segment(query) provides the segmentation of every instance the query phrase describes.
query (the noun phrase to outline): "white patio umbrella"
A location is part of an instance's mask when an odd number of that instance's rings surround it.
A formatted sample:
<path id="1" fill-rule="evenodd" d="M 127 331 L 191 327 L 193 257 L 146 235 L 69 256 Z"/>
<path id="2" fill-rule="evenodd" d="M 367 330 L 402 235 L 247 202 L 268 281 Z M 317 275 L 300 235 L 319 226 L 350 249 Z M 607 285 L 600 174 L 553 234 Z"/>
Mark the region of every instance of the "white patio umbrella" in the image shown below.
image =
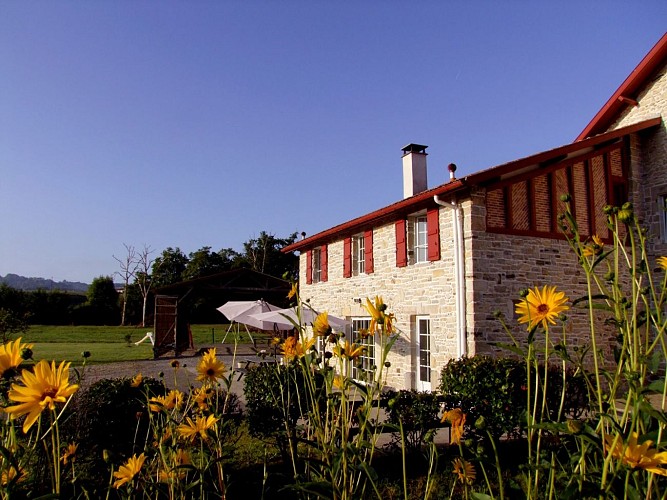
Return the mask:
<path id="1" fill-rule="evenodd" d="M 294 328 L 295 324 L 299 324 L 297 313 L 295 309 L 289 308 L 249 315 L 254 319 L 262 323 L 262 329 L 271 330 L 275 328 L 282 330 L 286 330 Z M 301 312 L 301 322 L 305 325 L 311 324 L 315 319 L 319 313 L 313 309 L 303 308 Z M 348 323 L 345 319 L 339 318 L 328 314 L 329 324 L 333 327 L 344 328 Z"/>
<path id="2" fill-rule="evenodd" d="M 229 301 L 216 309 L 226 316 L 232 323 L 228 329 L 222 341 L 223 344 L 234 322 L 244 324 L 251 339 L 252 337 L 246 327 L 251 326 L 256 328 L 263 329 L 263 323 L 250 315 L 254 314 L 261 313 L 279 309 L 279 308 L 263 300 L 257 300 L 253 301 Z"/>

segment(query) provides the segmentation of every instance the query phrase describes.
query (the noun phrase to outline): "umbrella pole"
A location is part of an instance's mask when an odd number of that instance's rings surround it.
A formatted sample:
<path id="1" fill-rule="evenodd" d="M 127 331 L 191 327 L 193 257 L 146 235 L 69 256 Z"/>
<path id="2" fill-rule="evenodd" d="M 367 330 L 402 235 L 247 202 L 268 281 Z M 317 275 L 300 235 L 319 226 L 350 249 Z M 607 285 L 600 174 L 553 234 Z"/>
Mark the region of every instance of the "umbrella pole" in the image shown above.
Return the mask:
<path id="1" fill-rule="evenodd" d="M 222 343 L 224 344 L 229 333 L 232 327 L 235 322 L 233 320 L 229 325 L 227 330 L 221 342 Z"/>

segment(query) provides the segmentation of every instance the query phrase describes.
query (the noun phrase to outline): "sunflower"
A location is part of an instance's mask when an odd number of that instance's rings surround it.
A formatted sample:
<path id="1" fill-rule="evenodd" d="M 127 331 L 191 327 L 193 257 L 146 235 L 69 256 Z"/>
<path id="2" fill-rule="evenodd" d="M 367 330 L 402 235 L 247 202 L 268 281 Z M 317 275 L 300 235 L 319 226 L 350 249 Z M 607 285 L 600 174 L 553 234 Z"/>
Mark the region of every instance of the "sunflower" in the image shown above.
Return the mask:
<path id="1" fill-rule="evenodd" d="M 149 401 L 149 409 L 154 412 L 158 412 L 162 410 L 171 410 L 181 405 L 183 400 L 183 393 L 177 390 L 172 390 L 165 396 L 159 396 L 151 397 Z"/>
<path id="2" fill-rule="evenodd" d="M 466 419 L 466 414 L 459 408 L 455 408 L 444 413 L 441 419 L 442 424 L 447 421 L 451 423 L 451 435 L 450 444 L 459 444 L 464 431 L 464 426 Z"/>
<path id="3" fill-rule="evenodd" d="M 0 346 L 0 377 L 6 374 L 13 373 L 16 368 L 20 365 L 23 360 L 22 353 L 25 349 L 33 349 L 33 344 L 21 344 L 21 338 L 19 338 L 13 342 L 10 341 Z"/>
<path id="4" fill-rule="evenodd" d="M 3 486 L 7 486 L 11 483 L 15 481 L 19 482 L 23 480 L 25 476 L 25 472 L 22 468 L 18 469 L 11 465 L 10 465 L 8 469 L 3 470 L 0 476 L 0 484 Z"/>
<path id="5" fill-rule="evenodd" d="M 660 268 L 667 271 L 667 258 L 666 256 L 662 256 L 657 258 L 657 263 Z"/>
<path id="6" fill-rule="evenodd" d="M 313 333 L 318 336 L 326 337 L 333 331 L 328 321 L 328 312 L 323 312 L 316 317 L 312 325 L 313 329 Z"/>
<path id="7" fill-rule="evenodd" d="M 355 343 L 350 344 L 349 340 L 345 340 L 342 346 L 338 345 L 333 348 L 334 354 L 340 357 L 343 357 L 352 360 L 359 358 L 363 354 L 365 350 L 365 346 L 360 346 Z"/>
<path id="8" fill-rule="evenodd" d="M 298 340 L 297 336 L 289 336 L 283 343 L 281 347 L 283 354 L 286 360 L 290 360 L 295 358 L 299 358 L 305 355 L 310 348 L 315 344 L 316 338 L 314 337 L 303 342 L 303 343 Z"/>
<path id="9" fill-rule="evenodd" d="M 65 465 L 69 462 L 74 462 L 75 457 L 78 446 L 76 443 L 71 443 L 67 445 L 61 458 L 62 463 Z"/>
<path id="10" fill-rule="evenodd" d="M 193 397 L 193 401 L 198 407 L 200 411 L 204 411 L 208 409 L 211 398 L 214 392 L 211 388 L 206 386 L 202 386 L 194 391 Z"/>
<path id="11" fill-rule="evenodd" d="M 667 476 L 667 458 L 667 451 L 660 452 L 655 448 L 652 447 L 653 443 L 651 440 L 645 440 L 640 444 L 638 444 L 638 432 L 632 432 L 625 446 L 620 436 L 605 436 L 605 448 L 607 452 L 611 453 L 614 458 L 620 460 L 632 469 L 636 469 L 640 468 L 660 475 Z"/>
<path id="12" fill-rule="evenodd" d="M 371 317 L 371 321 L 368 330 L 370 334 L 374 334 L 378 327 L 378 325 L 384 334 L 391 334 L 393 330 L 392 324 L 395 318 L 393 314 L 388 314 L 385 312 L 387 308 L 386 304 L 384 304 L 382 297 L 376 295 L 374 304 L 371 300 L 367 298 L 365 307 Z"/>
<path id="13" fill-rule="evenodd" d="M 600 255 L 603 251 L 604 242 L 602 240 L 598 235 L 593 235 L 589 243 L 583 248 L 582 253 L 583 257 L 589 257 L 596 256 Z"/>
<path id="14" fill-rule="evenodd" d="M 216 348 L 210 348 L 202 357 L 197 367 L 198 374 L 197 379 L 199 381 L 215 382 L 222 377 L 225 371 L 225 366 L 222 362 L 218 360 L 216 353 Z"/>
<path id="15" fill-rule="evenodd" d="M 336 374 L 333 378 L 333 387 L 340 390 L 344 390 L 346 388 L 347 382 L 348 379 L 342 375 Z"/>
<path id="16" fill-rule="evenodd" d="M 44 409 L 48 407 L 52 411 L 56 409 L 55 403 L 65 403 L 69 397 L 77 391 L 79 386 L 75 384 L 69 384 L 69 368 L 71 363 L 62 361 L 57 368 L 54 360 L 50 364 L 44 360 L 40 360 L 34 367 L 34 373 L 24 369 L 21 376 L 24 385 L 12 384 L 11 389 L 8 394 L 9 399 L 20 404 L 5 408 L 5 412 L 9 413 L 12 419 L 28 415 L 22 427 L 25 434 L 39 417 Z"/>
<path id="17" fill-rule="evenodd" d="M 476 472 L 473 464 L 459 457 L 458 457 L 452 462 L 453 466 L 453 474 L 457 475 L 460 482 L 465 483 L 471 484 L 475 481 L 476 477 Z"/>
<path id="18" fill-rule="evenodd" d="M 206 416 L 208 417 L 197 416 L 194 422 L 190 417 L 186 417 L 186 423 L 179 425 L 177 429 L 180 436 L 185 439 L 194 442 L 197 436 L 200 436 L 203 440 L 207 440 L 209 438 L 207 431 L 211 429 L 215 429 L 218 419 L 212 415 Z"/>
<path id="19" fill-rule="evenodd" d="M 132 378 L 130 385 L 131 387 L 136 388 L 140 386 L 143 380 L 143 376 L 140 372 Z"/>
<path id="20" fill-rule="evenodd" d="M 298 295 L 298 285 L 295 281 L 295 283 L 292 283 L 291 288 L 287 296 L 288 299 L 291 299 Z"/>
<path id="21" fill-rule="evenodd" d="M 118 489 L 122 485 L 131 481 L 140 471 L 146 458 L 144 453 L 143 453 L 137 457 L 135 453 L 124 465 L 120 466 L 118 471 L 114 472 L 113 476 L 118 479 L 114 482 L 113 487 Z"/>
<path id="22" fill-rule="evenodd" d="M 188 452 L 180 448 L 171 454 L 173 467 L 171 470 L 167 471 L 160 470 L 159 475 L 159 480 L 162 482 L 168 482 L 175 480 L 183 479 L 186 475 L 186 470 L 181 466 L 187 465 L 191 465 L 191 459 Z"/>
<path id="23" fill-rule="evenodd" d="M 556 287 L 545 285 L 541 290 L 537 287 L 528 291 L 526 298 L 516 305 L 515 312 L 519 316 L 518 323 L 528 323 L 528 330 L 539 325 L 546 329 L 548 323 L 555 324 L 555 319 L 561 313 L 570 308 L 565 304 L 568 299 L 563 292 L 556 291 Z"/>

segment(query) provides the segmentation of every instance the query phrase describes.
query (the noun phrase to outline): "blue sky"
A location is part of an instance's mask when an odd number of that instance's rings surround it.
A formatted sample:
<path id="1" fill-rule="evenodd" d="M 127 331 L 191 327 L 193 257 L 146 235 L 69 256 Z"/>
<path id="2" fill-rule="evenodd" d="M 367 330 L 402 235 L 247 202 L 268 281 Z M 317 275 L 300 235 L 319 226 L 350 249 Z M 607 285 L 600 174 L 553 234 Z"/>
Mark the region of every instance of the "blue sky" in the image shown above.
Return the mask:
<path id="1" fill-rule="evenodd" d="M 124 256 L 123 244 L 152 247 L 158 253 L 169 246 L 181 248 L 186 254 L 202 247 L 242 249 L 242 244 L 263 230 L 282 237 L 296 231 L 312 234 L 389 204 L 402 198 L 401 147 L 411 142 L 428 145 L 429 186 L 435 186 L 447 180 L 446 164 L 457 163 L 459 176 L 571 142 L 662 35 L 667 25 L 667 1 L 536 2 L 260 1 L 155 1 L 26 2 L 3 0 L 0 11 L 0 276 L 8 273 L 84 282 L 119 270 L 113 255 Z"/>

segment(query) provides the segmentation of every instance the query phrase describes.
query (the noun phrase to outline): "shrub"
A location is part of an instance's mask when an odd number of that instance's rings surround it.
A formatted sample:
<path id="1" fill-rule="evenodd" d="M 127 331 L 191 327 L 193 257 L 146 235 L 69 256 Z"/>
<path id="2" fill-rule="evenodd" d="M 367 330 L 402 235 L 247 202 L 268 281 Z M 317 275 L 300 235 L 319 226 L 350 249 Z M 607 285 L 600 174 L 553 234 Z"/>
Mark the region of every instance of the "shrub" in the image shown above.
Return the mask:
<path id="1" fill-rule="evenodd" d="M 144 379 L 141 387 L 137 388 L 131 386 L 131 378 L 116 378 L 97 381 L 87 389 L 76 394 L 69 408 L 69 412 L 61 428 L 61 437 L 63 442 L 74 442 L 78 444 L 77 457 L 77 466 L 81 477 L 96 478 L 103 483 L 91 486 L 103 487 L 107 483 L 109 466 L 104 461 L 104 455 L 118 459 L 143 451 L 145 438 L 149 428 L 149 420 L 146 405 L 146 390 L 155 395 L 164 395 L 166 391 L 164 384 L 156 379 Z"/>
<path id="2" fill-rule="evenodd" d="M 293 366 L 278 366 L 268 363 L 263 363 L 249 368 L 244 378 L 244 392 L 246 403 L 246 415 L 249 431 L 252 436 L 275 439 L 278 447 L 285 455 L 288 451 L 288 428 L 290 433 L 294 432 L 297 420 L 306 412 L 302 410 L 301 403 L 305 401 L 303 375 Z"/>
<path id="3" fill-rule="evenodd" d="M 439 423 L 438 415 L 440 407 L 439 398 L 437 394 L 429 392 L 421 392 L 414 390 L 403 390 L 399 391 L 388 391 L 382 394 L 383 405 L 387 411 L 387 422 L 397 426 L 402 423 L 404 436 L 403 444 L 409 452 L 418 452 L 426 442 L 429 430 L 434 429 Z M 399 433 L 394 433 L 391 444 L 396 446 L 401 444 L 401 437 Z"/>
<path id="4" fill-rule="evenodd" d="M 452 360 L 442 369 L 439 389 L 447 408 L 460 407 L 466 415 L 471 434 L 478 432 L 473 425 L 479 417 L 484 417 L 486 428 L 495 439 L 505 434 L 512 438 L 521 435 L 525 426 L 526 396 L 526 361 L 510 358 L 493 358 L 486 355 Z M 586 407 L 588 400 L 584 381 L 582 377 L 574 377 L 566 372 L 567 388 L 562 417 L 578 417 Z M 560 402 L 562 385 L 562 371 L 559 366 L 549 368 L 547 398 L 551 408 L 557 408 Z"/>

